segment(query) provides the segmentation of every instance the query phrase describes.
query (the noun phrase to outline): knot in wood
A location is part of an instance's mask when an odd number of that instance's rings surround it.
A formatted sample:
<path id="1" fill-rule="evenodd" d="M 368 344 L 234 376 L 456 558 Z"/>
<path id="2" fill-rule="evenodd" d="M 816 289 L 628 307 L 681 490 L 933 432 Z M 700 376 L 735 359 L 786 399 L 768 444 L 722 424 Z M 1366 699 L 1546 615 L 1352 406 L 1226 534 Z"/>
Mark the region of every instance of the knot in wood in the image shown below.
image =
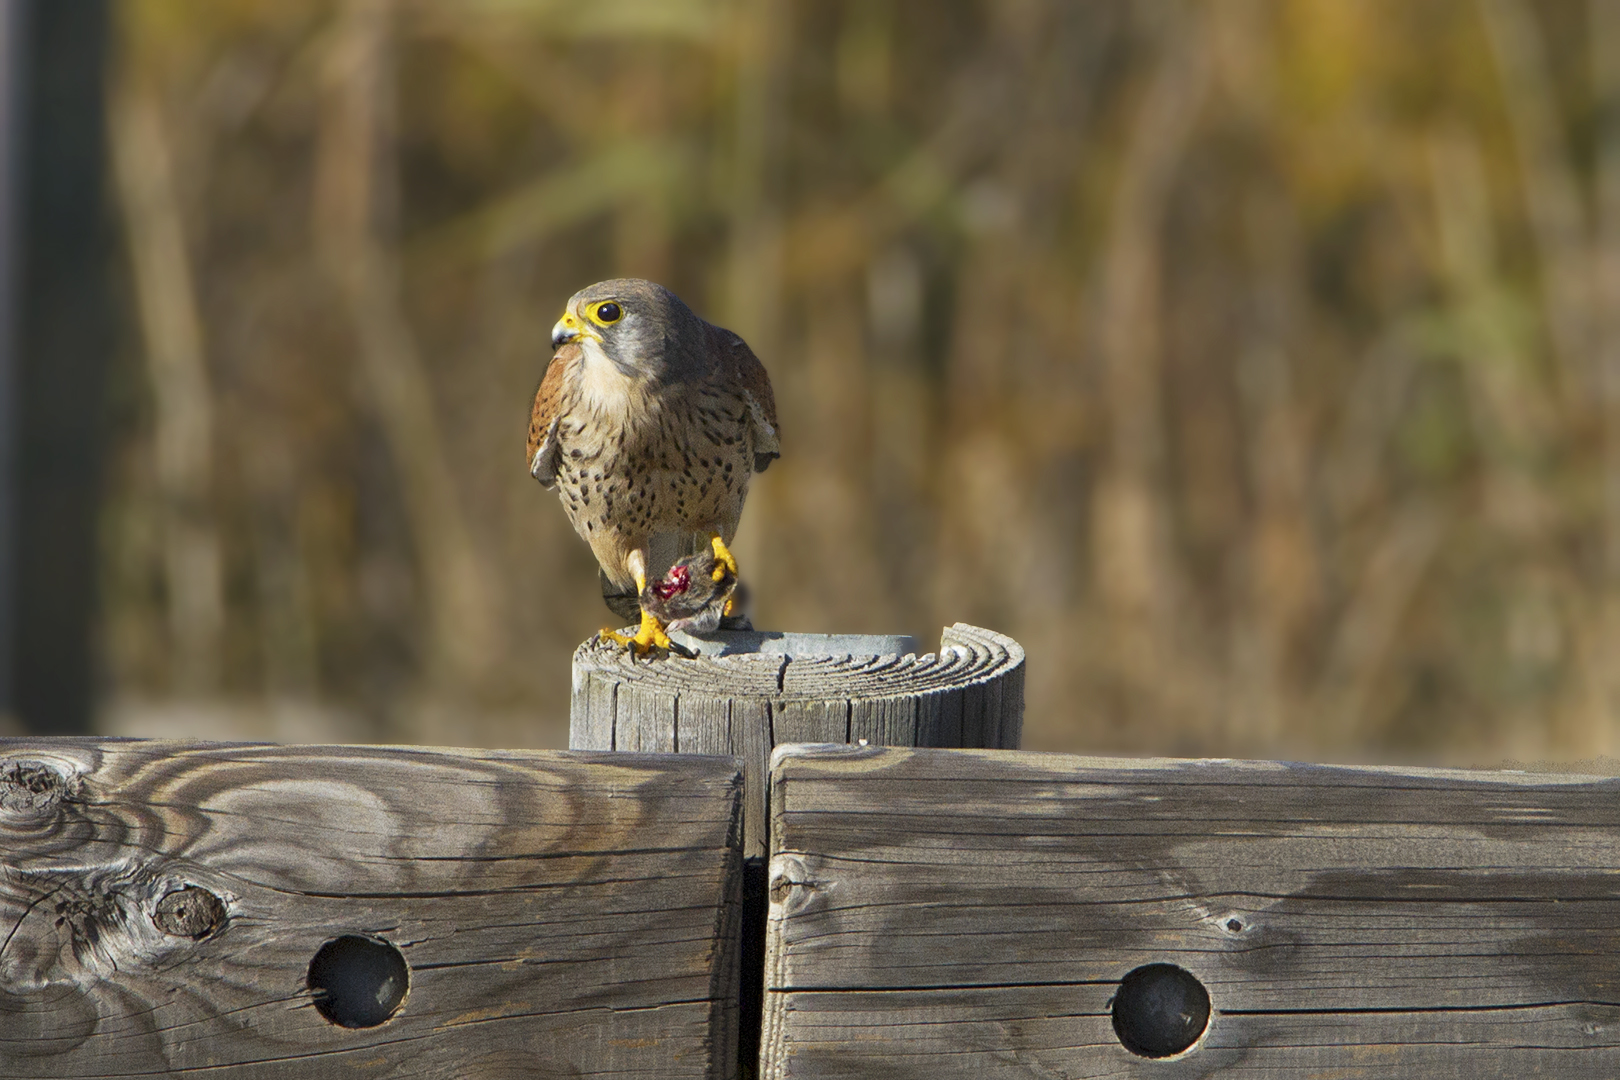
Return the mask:
<path id="1" fill-rule="evenodd" d="M 785 902 L 790 894 L 793 887 L 801 883 L 790 880 L 786 875 L 773 878 L 770 885 L 770 899 L 772 903 L 781 904 Z"/>
<path id="2" fill-rule="evenodd" d="M 28 760 L 9 759 L 0 761 L 0 812 L 25 817 L 43 816 L 55 809 L 67 791 L 68 779 L 61 771 L 43 762 Z"/>
<path id="3" fill-rule="evenodd" d="M 161 898 L 152 916 L 154 924 L 165 934 L 199 940 L 217 931 L 223 924 L 226 915 L 224 903 L 215 894 L 196 886 L 188 886 L 170 892 Z"/>
<path id="4" fill-rule="evenodd" d="M 781 910 L 783 914 L 791 914 L 804 907 L 810 900 L 818 885 L 802 859 L 790 854 L 778 854 L 771 860 L 771 872 L 768 891 L 770 903 Z"/>

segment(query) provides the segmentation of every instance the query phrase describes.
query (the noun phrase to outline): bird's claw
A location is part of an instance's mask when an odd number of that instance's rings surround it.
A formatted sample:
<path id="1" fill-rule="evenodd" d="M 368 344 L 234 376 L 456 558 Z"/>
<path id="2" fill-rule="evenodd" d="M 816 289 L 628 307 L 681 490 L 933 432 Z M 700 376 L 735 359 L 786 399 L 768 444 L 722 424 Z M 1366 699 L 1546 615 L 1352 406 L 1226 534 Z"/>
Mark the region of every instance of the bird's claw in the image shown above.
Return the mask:
<path id="1" fill-rule="evenodd" d="M 655 617 L 643 610 L 641 623 L 635 635 L 627 635 L 606 628 L 599 633 L 601 638 L 613 641 L 628 648 L 633 657 L 643 657 L 651 655 L 654 649 L 660 649 L 688 658 L 697 655 L 689 649 L 673 641 Z"/>
<path id="2" fill-rule="evenodd" d="M 718 533 L 712 536 L 711 543 L 717 564 L 712 574 L 712 578 L 717 582 L 722 581 L 727 571 L 735 577 L 739 575 L 738 563 Z"/>
<path id="3" fill-rule="evenodd" d="M 722 582 L 728 572 L 735 579 L 740 576 L 737 562 L 720 535 L 712 533 L 711 544 L 717 565 L 710 575 L 715 582 Z M 725 618 L 734 616 L 738 610 L 734 595 L 726 599 L 722 614 Z"/>

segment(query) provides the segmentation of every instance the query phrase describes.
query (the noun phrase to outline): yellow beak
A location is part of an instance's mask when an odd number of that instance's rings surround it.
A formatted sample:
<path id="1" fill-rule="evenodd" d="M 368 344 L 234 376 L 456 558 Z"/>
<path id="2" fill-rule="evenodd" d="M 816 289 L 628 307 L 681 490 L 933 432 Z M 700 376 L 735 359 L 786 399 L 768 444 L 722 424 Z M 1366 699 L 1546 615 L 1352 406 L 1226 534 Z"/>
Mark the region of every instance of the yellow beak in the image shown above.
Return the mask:
<path id="1" fill-rule="evenodd" d="M 601 337 L 578 318 L 573 312 L 569 311 L 554 325 L 551 338 L 554 349 L 565 344 L 577 341 L 583 337 L 589 337 L 601 343 Z"/>

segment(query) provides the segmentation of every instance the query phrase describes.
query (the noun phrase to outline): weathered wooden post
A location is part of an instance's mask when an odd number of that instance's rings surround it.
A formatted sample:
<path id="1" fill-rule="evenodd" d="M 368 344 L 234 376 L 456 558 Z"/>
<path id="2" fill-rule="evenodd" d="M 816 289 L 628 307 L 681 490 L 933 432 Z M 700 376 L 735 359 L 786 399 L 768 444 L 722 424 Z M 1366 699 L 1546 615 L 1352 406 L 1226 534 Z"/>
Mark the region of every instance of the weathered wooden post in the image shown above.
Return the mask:
<path id="1" fill-rule="evenodd" d="M 939 652 L 919 655 L 911 637 L 727 632 L 678 639 L 702 654 L 697 658 L 635 662 L 622 647 L 591 640 L 574 653 L 570 749 L 733 755 L 743 760 L 745 781 L 745 857 L 764 858 L 768 839 L 765 790 L 772 748 L 783 743 L 863 743 L 876 746 L 1017 749 L 1023 714 L 1024 652 L 1016 640 L 959 622 L 943 631 Z"/>
<path id="2" fill-rule="evenodd" d="M 724 632 L 698 637 L 677 635 L 677 640 L 700 653 L 698 658 L 635 662 L 622 647 L 589 640 L 574 656 L 570 749 L 730 755 L 742 759 L 744 780 L 744 852 L 739 1015 L 740 1076 L 755 1076 L 763 1002 L 765 888 L 769 833 L 767 782 L 772 749 L 786 743 L 851 743 L 878 746 L 1017 749 L 1023 716 L 1024 654 L 1020 644 L 1005 635 L 959 623 L 943 631 L 939 652 L 919 655 L 911 637 Z"/>

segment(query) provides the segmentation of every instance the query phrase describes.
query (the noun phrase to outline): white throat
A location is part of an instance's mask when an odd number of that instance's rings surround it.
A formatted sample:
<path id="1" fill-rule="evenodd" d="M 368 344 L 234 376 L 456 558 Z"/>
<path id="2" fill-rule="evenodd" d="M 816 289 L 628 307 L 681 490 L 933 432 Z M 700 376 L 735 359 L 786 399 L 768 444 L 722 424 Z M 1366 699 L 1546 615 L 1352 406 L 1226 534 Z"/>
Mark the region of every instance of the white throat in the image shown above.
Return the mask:
<path id="1" fill-rule="evenodd" d="M 583 358 L 582 386 L 584 397 L 592 406 L 606 413 L 620 415 L 627 410 L 634 385 L 633 377 L 627 375 L 605 354 L 600 342 L 586 336 L 580 342 Z"/>

